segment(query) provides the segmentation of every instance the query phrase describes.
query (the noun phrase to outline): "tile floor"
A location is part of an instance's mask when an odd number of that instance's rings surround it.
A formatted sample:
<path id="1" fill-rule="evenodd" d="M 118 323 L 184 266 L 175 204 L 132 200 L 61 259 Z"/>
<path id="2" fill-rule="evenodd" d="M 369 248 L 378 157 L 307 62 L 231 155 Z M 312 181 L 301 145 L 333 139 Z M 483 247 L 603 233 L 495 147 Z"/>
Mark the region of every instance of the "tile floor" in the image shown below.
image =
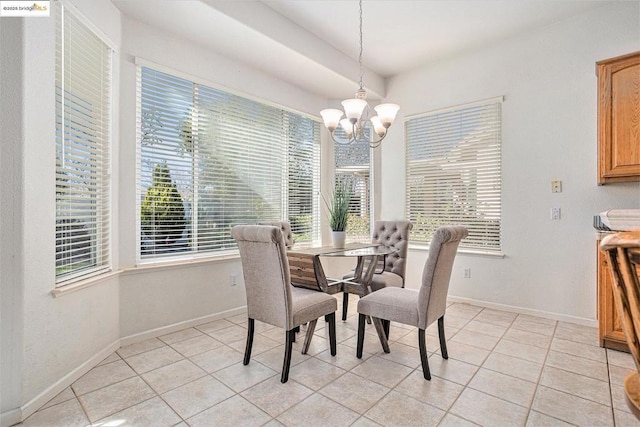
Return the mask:
<path id="1" fill-rule="evenodd" d="M 330 357 L 324 322 L 319 322 L 308 356 L 299 354 L 302 338 L 296 344 L 288 384 L 279 383 L 283 354 L 284 331 L 257 322 L 252 361 L 247 367 L 242 365 L 247 317 L 240 315 L 202 325 L 121 348 L 28 418 L 23 426 L 234 426 L 413 426 L 567 426 L 636 426 L 640 424 L 628 410 L 624 401 L 623 378 L 635 366 L 630 355 L 597 347 L 597 329 L 547 319 L 456 303 L 449 305 L 445 319 L 450 359 L 444 361 L 439 354 L 436 324 L 428 330 L 427 344 L 433 379 L 428 383 L 422 377 L 415 329 L 391 323 L 391 354 L 383 354 L 373 326 L 368 325 L 363 358 L 355 358 L 357 319 L 354 300 L 347 322 L 337 321 L 338 355 Z"/>

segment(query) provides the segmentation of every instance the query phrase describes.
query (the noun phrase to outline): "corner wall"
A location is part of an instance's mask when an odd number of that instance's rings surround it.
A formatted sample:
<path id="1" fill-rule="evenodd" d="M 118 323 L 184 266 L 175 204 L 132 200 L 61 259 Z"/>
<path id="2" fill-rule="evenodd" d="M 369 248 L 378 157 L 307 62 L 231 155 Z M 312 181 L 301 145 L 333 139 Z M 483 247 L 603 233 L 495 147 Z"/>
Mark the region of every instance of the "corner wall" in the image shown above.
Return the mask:
<path id="1" fill-rule="evenodd" d="M 640 4 L 636 2 L 617 2 L 551 25 L 532 33 L 515 37 L 478 51 L 423 67 L 390 79 L 387 97 L 400 104 L 403 117 L 498 96 L 504 95 L 503 121 L 502 237 L 504 258 L 458 254 L 451 280 L 450 295 L 474 301 L 595 325 L 596 313 L 596 241 L 592 223 L 592 216 L 610 208 L 640 208 L 640 185 L 636 183 L 596 186 L 597 126 L 595 61 L 640 50 Z M 394 154 L 405 152 L 402 130 L 398 127 L 383 145 L 382 160 L 382 218 L 404 216 L 405 194 L 404 158 Z M 408 264 L 408 285 L 418 287 L 427 252 L 412 249 Z M 551 194 L 551 181 L 555 179 L 563 181 L 563 193 Z M 562 220 L 550 220 L 550 207 L 562 207 Z M 463 268 L 471 268 L 471 279 L 463 279 Z"/>

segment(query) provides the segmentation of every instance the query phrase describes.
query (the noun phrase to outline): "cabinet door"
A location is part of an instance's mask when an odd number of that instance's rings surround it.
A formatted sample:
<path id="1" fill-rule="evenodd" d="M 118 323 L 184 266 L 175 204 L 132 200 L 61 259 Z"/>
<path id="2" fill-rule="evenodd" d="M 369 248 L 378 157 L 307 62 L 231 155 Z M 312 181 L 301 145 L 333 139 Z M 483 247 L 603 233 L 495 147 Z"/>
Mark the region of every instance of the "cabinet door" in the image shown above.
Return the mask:
<path id="1" fill-rule="evenodd" d="M 613 291 L 613 282 L 606 254 L 599 249 L 599 240 L 598 242 L 598 317 L 600 345 L 607 348 L 628 351 L 625 335 L 616 308 Z"/>
<path id="2" fill-rule="evenodd" d="M 625 181 L 640 181 L 640 51 L 636 53 L 603 61 L 597 62 L 598 88 L 599 179 L 598 184 Z"/>

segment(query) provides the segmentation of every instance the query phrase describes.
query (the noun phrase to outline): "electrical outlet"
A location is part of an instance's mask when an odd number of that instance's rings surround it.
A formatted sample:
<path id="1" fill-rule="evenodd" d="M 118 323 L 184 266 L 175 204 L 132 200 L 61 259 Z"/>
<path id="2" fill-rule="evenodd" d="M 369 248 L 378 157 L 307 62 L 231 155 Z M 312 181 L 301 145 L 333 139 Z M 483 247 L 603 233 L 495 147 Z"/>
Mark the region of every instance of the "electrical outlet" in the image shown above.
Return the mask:
<path id="1" fill-rule="evenodd" d="M 560 220 L 561 218 L 561 208 L 559 207 L 555 207 L 551 208 L 551 219 L 554 220 Z"/>
<path id="2" fill-rule="evenodd" d="M 561 193 L 562 191 L 562 181 L 558 180 L 553 180 L 551 181 L 552 193 Z"/>
<path id="3" fill-rule="evenodd" d="M 465 268 L 464 271 L 464 278 L 466 279 L 471 278 L 471 269 L 469 268 Z"/>
<path id="4" fill-rule="evenodd" d="M 235 273 L 231 273 L 230 276 L 230 284 L 232 287 L 237 285 L 237 274 Z"/>

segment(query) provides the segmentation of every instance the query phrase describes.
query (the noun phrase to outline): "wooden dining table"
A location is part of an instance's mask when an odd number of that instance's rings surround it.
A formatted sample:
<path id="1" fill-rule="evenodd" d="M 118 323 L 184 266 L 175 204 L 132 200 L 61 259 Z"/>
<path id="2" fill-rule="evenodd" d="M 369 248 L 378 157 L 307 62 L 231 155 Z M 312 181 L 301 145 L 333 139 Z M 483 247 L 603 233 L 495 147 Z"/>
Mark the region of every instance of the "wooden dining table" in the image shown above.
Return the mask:
<path id="1" fill-rule="evenodd" d="M 331 246 L 295 245 L 286 251 L 290 267 L 291 282 L 293 286 L 301 287 L 320 291 L 332 294 L 339 292 L 345 292 L 354 293 L 363 296 L 371 292 L 370 285 L 378 265 L 384 266 L 384 260 L 387 255 L 393 253 L 393 249 L 374 243 L 351 243 L 342 248 L 335 248 Z M 357 258 L 353 276 L 348 278 L 326 278 L 320 257 L 352 257 Z M 343 299 L 343 311 L 342 320 L 346 320 L 347 307 L 346 299 Z"/>

